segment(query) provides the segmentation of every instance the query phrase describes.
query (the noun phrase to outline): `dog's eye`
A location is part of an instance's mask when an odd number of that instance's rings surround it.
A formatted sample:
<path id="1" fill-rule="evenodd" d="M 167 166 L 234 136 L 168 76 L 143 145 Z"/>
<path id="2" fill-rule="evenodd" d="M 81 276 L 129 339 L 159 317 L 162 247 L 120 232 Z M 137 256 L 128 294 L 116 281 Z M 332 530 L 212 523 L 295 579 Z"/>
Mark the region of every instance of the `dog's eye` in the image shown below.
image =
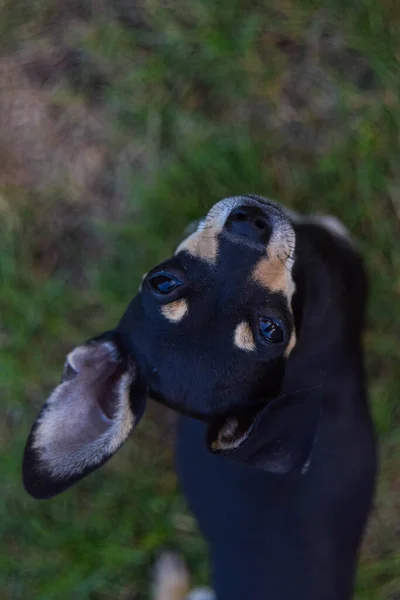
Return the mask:
<path id="1" fill-rule="evenodd" d="M 282 343 L 284 340 L 284 334 L 283 329 L 279 322 L 271 318 L 267 317 L 262 317 L 260 320 L 260 324 L 259 326 L 262 337 L 267 341 L 271 343 Z"/>
<path id="2" fill-rule="evenodd" d="M 173 275 L 163 272 L 153 274 L 148 280 L 153 290 L 160 294 L 165 295 L 169 294 L 178 287 L 182 285 L 183 281 L 177 277 Z"/>

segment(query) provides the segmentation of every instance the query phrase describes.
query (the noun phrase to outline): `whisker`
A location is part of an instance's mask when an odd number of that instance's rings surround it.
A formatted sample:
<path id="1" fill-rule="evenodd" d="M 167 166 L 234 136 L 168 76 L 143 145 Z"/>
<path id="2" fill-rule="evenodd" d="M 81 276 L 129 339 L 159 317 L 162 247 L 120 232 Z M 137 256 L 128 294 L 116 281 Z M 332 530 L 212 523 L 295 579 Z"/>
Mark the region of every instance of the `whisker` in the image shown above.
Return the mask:
<path id="1" fill-rule="evenodd" d="M 289 269 L 285 263 L 285 261 L 284 263 L 279 255 L 278 258 L 281 263 L 288 272 L 291 273 L 291 269 Z"/>

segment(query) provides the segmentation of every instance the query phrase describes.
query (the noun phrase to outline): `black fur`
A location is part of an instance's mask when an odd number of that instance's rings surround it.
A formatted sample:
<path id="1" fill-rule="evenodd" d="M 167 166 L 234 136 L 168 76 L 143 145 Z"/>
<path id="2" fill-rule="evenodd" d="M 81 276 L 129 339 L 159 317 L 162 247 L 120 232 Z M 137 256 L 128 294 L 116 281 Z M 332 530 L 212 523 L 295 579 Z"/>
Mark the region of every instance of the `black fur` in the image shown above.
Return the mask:
<path id="1" fill-rule="evenodd" d="M 204 419 L 252 405 L 276 396 L 280 389 L 284 368 L 283 356 L 285 347 L 258 343 L 257 352 L 246 353 L 233 345 L 233 333 L 236 325 L 243 319 L 251 323 L 253 331 L 257 332 L 257 320 L 260 313 L 276 316 L 282 321 L 287 342 L 293 329 L 293 319 L 286 300 L 279 292 L 270 293 L 248 278 L 258 260 L 267 255 L 264 243 L 249 245 L 235 244 L 221 235 L 219 242 L 218 262 L 212 266 L 182 251 L 151 271 L 143 283 L 141 293 L 134 298 L 118 326 L 118 331 L 127 351 L 133 355 L 140 371 L 149 386 L 152 397 L 183 413 Z M 184 286 L 177 291 L 177 297 L 184 295 L 190 305 L 189 316 L 177 324 L 172 324 L 160 313 L 160 305 L 175 299 L 174 294 L 165 299 L 155 298 L 148 283 L 153 272 L 165 270 L 184 279 Z"/>
<path id="2" fill-rule="evenodd" d="M 315 223 L 295 219 L 296 247 L 293 275 L 297 289 L 290 308 L 287 294 L 267 289 L 250 277 L 259 261 L 267 256 L 266 246 L 276 227 L 292 232 L 289 220 L 276 205 L 255 196 L 239 197 L 235 210 L 252 208 L 242 212 L 249 221 L 228 217 L 218 239 L 218 257 L 213 265 L 183 250 L 149 273 L 114 332 L 107 333 L 117 339 L 120 353 L 135 362 L 139 403 L 134 412 L 142 416 L 145 393 L 181 412 L 176 459 L 183 488 L 209 546 L 217 600 L 349 600 L 352 596 L 357 555 L 373 497 L 376 466 L 375 439 L 365 392 L 363 356 L 361 340 L 367 292 L 362 262 L 350 242 Z M 41 482 L 34 471 L 36 458 L 28 442 L 24 465 L 25 485 L 37 498 L 56 494 L 86 474 L 81 472 L 74 480 Z M 166 271 L 183 283 L 165 297 L 156 294 L 151 286 L 152 273 Z M 268 344 L 261 337 L 259 323 L 266 316 L 280 321 L 284 335 L 280 343 Z M 190 310 L 179 323 L 171 323 L 162 313 L 162 305 L 184 298 Z M 233 343 L 235 327 L 245 321 L 253 335 L 254 349 L 248 352 Z M 221 446 L 219 435 L 225 423 L 238 422 L 233 445 Z M 287 360 L 286 349 L 294 328 L 297 334 L 297 344 Z M 255 230 L 260 217 L 265 226 Z"/>
<path id="3" fill-rule="evenodd" d="M 179 471 L 183 488 L 208 543 L 213 567 L 214 584 L 218 600 L 292 600 L 348 600 L 352 596 L 358 549 L 372 501 L 375 477 L 375 440 L 366 398 L 361 340 L 366 294 L 366 283 L 361 261 L 349 244 L 316 225 L 298 224 L 296 228 L 298 248 L 294 273 L 297 289 L 294 302 L 298 339 L 297 345 L 287 362 L 281 394 L 321 402 L 322 414 L 310 462 L 304 473 L 295 472 L 283 476 L 267 472 L 254 465 L 252 450 L 244 457 L 243 448 L 231 452 L 230 458 L 212 455 L 204 446 L 205 425 L 188 417 L 181 417 L 177 454 Z M 258 445 L 269 437 L 269 423 L 266 419 L 263 430 L 257 432 Z M 245 460 L 246 464 L 234 461 L 236 451 L 238 460 Z"/>

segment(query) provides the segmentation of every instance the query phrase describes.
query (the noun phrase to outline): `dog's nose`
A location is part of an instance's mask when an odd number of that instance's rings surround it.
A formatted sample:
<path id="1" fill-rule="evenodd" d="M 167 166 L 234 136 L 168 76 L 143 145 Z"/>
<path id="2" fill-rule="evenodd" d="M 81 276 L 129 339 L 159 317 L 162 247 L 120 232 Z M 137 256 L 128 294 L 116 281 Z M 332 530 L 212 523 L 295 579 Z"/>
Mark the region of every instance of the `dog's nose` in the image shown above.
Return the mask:
<path id="1" fill-rule="evenodd" d="M 269 240 L 271 234 L 272 228 L 270 221 L 263 211 L 258 206 L 240 206 L 233 210 L 229 216 L 225 224 L 225 229 L 231 233 L 245 237 L 248 239 L 258 243 L 266 244 Z"/>

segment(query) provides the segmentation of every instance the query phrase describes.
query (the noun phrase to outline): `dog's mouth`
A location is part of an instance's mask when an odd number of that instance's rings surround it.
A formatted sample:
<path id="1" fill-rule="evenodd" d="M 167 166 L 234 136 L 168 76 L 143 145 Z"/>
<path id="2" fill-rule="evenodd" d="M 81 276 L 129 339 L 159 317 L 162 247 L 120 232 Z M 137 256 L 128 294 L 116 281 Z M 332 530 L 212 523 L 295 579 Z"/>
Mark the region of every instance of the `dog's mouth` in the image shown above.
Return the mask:
<path id="1" fill-rule="evenodd" d="M 206 442 L 208 449 L 214 453 L 227 453 L 242 446 L 250 436 L 259 415 L 266 404 L 262 404 L 248 409 L 248 410 L 224 415 L 220 415 L 209 420 L 206 437 Z"/>

